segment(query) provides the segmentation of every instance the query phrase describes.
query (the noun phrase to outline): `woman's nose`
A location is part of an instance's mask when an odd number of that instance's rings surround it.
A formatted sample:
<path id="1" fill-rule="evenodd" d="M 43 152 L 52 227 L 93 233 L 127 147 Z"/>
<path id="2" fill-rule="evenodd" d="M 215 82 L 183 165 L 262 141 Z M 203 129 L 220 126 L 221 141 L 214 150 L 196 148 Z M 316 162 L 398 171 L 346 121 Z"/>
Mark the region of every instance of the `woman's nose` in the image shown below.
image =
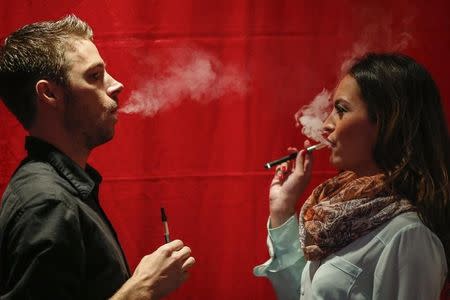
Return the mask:
<path id="1" fill-rule="evenodd" d="M 334 127 L 333 114 L 331 114 L 333 113 L 329 114 L 326 120 L 325 120 L 322 128 L 323 132 L 329 134 L 333 131 L 334 131 Z"/>

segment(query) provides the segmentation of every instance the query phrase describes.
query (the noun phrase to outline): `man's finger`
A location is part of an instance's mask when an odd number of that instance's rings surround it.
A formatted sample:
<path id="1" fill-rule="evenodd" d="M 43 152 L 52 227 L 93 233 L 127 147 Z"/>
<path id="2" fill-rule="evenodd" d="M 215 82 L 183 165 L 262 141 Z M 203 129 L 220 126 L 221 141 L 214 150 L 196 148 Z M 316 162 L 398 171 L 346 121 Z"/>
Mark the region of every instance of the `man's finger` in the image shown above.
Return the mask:
<path id="1" fill-rule="evenodd" d="M 177 239 L 170 242 L 161 246 L 160 249 L 166 251 L 167 251 L 171 254 L 173 251 L 177 251 L 183 248 L 184 244 L 182 241 Z"/>
<path id="2" fill-rule="evenodd" d="M 189 270 L 195 263 L 196 261 L 194 257 L 190 257 L 183 263 L 182 268 L 182 270 L 185 271 Z"/>
<path id="3" fill-rule="evenodd" d="M 174 251 L 172 255 L 178 260 L 185 260 L 189 257 L 191 253 L 191 249 L 189 247 L 185 246 L 183 248 L 178 251 Z"/>

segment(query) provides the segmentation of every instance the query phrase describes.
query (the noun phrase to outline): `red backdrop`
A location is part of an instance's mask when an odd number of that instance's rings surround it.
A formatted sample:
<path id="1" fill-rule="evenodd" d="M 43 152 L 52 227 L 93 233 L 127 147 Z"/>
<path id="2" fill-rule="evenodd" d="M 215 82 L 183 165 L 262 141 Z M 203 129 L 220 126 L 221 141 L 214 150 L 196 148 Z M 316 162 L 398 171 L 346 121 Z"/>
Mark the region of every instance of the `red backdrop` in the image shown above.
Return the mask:
<path id="1" fill-rule="evenodd" d="M 213 101 L 197 102 L 183 96 L 182 102 L 151 117 L 121 115 L 114 140 L 94 151 L 89 161 L 105 176 L 101 192 L 101 202 L 116 228 L 132 269 L 136 266 L 142 256 L 152 251 L 164 241 L 159 212 L 160 205 L 166 208 L 172 238 L 180 238 L 191 247 L 197 263 L 188 282 L 168 299 L 275 299 L 268 281 L 253 277 L 251 268 L 267 259 L 265 222 L 268 214 L 268 187 L 272 173 L 263 169 L 264 162 L 284 154 L 288 146 L 302 145 L 304 138 L 294 126 L 293 114 L 325 87 L 332 89 L 336 83 L 341 65 L 350 55 L 362 47 L 371 50 L 389 50 L 402 48 L 404 53 L 414 56 L 430 70 L 440 88 L 449 116 L 450 81 L 448 70 L 450 66 L 450 25 L 448 1 L 371 1 L 349 0 L 340 1 L 268 0 L 184 0 L 73 1 L 65 0 L 39 1 L 20 0 L 12 1 L 2 0 L 0 4 L 0 34 L 1 38 L 24 24 L 40 20 L 59 18 L 67 13 L 74 13 L 89 22 L 95 32 L 95 41 L 108 65 L 109 72 L 124 83 L 126 88 L 120 98 L 123 104 L 145 79 L 149 72 L 146 61 L 163 57 L 170 49 L 190 45 L 217 58 L 223 64 L 237 67 L 246 79 L 247 90 L 244 94 L 228 93 Z M 24 130 L 1 104 L 0 109 L 0 191 L 3 191 L 11 173 L 24 154 L 23 145 Z M 327 153 L 323 151 L 317 156 L 311 187 L 335 172 L 328 164 Z"/>

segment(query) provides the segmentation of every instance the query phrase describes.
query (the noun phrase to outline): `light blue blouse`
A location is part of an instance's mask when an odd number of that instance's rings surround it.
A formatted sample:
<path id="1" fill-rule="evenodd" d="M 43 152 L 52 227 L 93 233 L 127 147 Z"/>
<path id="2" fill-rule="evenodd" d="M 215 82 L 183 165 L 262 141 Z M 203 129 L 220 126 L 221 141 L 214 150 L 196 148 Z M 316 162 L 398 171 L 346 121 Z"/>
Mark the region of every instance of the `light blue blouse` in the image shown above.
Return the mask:
<path id="1" fill-rule="evenodd" d="M 423 224 L 415 212 L 407 212 L 396 217 L 338 251 L 320 261 L 306 261 L 300 247 L 297 217 L 293 216 L 278 228 L 270 228 L 270 219 L 268 223 L 268 232 L 267 244 L 269 249 L 270 259 L 265 263 L 254 268 L 254 274 L 258 276 L 267 277 L 271 282 L 279 299 L 285 300 L 312 299 L 413 299 L 438 299 L 448 271 L 443 247 L 439 238 Z"/>

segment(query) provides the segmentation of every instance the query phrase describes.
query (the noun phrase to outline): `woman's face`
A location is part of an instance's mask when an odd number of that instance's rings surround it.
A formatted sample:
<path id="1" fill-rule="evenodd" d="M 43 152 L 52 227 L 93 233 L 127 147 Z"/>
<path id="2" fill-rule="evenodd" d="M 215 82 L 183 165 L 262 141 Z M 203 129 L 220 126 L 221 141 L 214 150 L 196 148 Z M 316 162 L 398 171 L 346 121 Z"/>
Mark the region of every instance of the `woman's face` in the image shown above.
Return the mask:
<path id="1" fill-rule="evenodd" d="M 336 168 L 342 171 L 347 170 L 352 171 L 361 176 L 366 176 L 375 174 L 380 172 L 373 158 L 373 149 L 376 141 L 377 133 L 377 129 L 376 124 L 370 121 L 368 116 L 367 107 L 361 96 L 360 90 L 355 79 L 347 74 L 340 82 L 336 89 L 333 98 L 333 110 L 324 123 L 324 130 L 326 135 L 332 146 L 330 161 Z"/>

